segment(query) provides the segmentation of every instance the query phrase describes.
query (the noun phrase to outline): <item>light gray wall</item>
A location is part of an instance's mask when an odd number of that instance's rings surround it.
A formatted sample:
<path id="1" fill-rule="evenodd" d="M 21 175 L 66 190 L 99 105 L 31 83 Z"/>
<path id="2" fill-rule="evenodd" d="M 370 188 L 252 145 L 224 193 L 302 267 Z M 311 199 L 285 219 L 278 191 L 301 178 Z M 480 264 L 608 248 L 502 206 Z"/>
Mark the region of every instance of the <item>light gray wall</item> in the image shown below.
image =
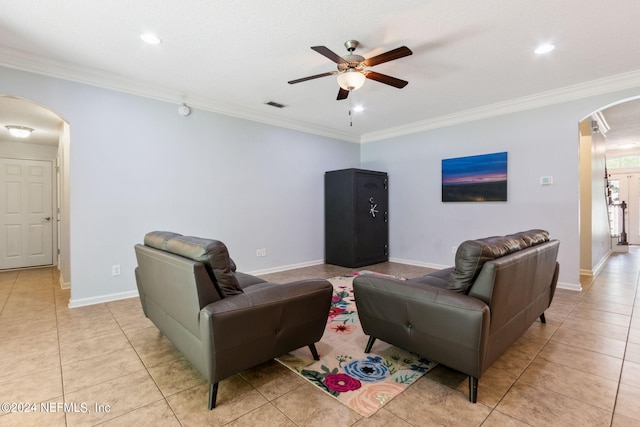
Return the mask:
<path id="1" fill-rule="evenodd" d="M 134 270 L 136 263 L 133 247 L 149 231 L 159 229 L 219 239 L 225 242 L 241 271 L 254 271 L 321 261 L 324 257 L 323 214 L 323 177 L 326 170 L 359 166 L 359 145 L 198 110 L 186 118 L 177 114 L 177 105 L 5 68 L 0 68 L 0 93 L 17 96 L 35 101 L 51 109 L 70 123 L 70 189 L 71 305 L 82 305 L 135 292 Z M 111 276 L 111 266 L 121 264 L 121 276 Z M 267 257 L 256 258 L 256 248 L 267 248 Z"/>
<path id="2" fill-rule="evenodd" d="M 555 105 L 417 133 L 364 144 L 361 150 L 362 168 L 388 171 L 390 184 L 390 257 L 395 260 L 434 266 L 449 266 L 455 263 L 451 248 L 468 239 L 503 234 L 534 228 L 548 229 L 552 237 L 560 240 L 560 282 L 567 287 L 579 287 L 579 183 L 578 160 L 579 145 L 578 124 L 585 116 L 615 101 L 636 95 L 640 92 L 638 88 Z M 508 151 L 508 201 L 480 203 L 441 203 L 441 159 L 499 152 Z M 554 184 L 550 186 L 539 186 L 539 177 L 553 175 Z"/>
<path id="3" fill-rule="evenodd" d="M 0 67 L 0 93 L 31 99 L 50 108 L 70 123 L 71 302 L 80 305 L 135 292 L 133 245 L 149 230 L 164 229 L 225 240 L 241 271 L 267 270 L 322 261 L 323 257 L 323 173 L 328 170 L 358 166 L 390 172 L 390 248 L 391 258 L 432 265 L 452 265 L 451 248 L 466 239 L 537 227 L 548 229 L 560 242 L 561 282 L 577 286 L 579 271 L 578 192 L 578 122 L 598 108 L 640 94 L 640 89 L 622 91 L 552 106 L 359 145 L 202 111 L 185 118 L 177 114 L 177 105 Z M 441 159 L 501 151 L 509 152 L 508 203 L 442 204 L 440 197 Z M 555 184 L 544 188 L 538 185 L 539 176 L 553 175 Z M 111 265 L 121 264 L 122 276 L 111 276 Z M 254 250 L 267 247 L 268 257 L 256 258 Z"/>
<path id="4" fill-rule="evenodd" d="M 0 157 L 9 158 L 13 158 L 35 160 L 50 160 L 55 162 L 57 153 L 57 147 L 11 141 L 4 140 L 0 140 Z"/>

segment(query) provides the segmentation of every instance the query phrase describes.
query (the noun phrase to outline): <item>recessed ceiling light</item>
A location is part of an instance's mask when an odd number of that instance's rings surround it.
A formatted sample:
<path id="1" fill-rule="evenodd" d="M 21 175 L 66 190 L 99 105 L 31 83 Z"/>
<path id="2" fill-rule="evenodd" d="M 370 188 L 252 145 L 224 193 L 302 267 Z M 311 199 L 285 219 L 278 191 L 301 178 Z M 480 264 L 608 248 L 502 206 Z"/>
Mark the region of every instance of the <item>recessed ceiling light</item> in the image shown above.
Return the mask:
<path id="1" fill-rule="evenodd" d="M 149 44 L 154 45 L 160 44 L 162 40 L 155 34 L 153 33 L 145 33 L 140 36 L 140 37 L 144 42 Z"/>
<path id="2" fill-rule="evenodd" d="M 550 43 L 546 43 L 538 46 L 534 51 L 537 54 L 543 54 L 548 53 L 555 49 L 555 45 L 554 45 Z"/>
<path id="3" fill-rule="evenodd" d="M 357 105 L 353 107 L 353 111 L 356 112 L 360 112 L 364 111 L 364 107 L 361 105 Z"/>

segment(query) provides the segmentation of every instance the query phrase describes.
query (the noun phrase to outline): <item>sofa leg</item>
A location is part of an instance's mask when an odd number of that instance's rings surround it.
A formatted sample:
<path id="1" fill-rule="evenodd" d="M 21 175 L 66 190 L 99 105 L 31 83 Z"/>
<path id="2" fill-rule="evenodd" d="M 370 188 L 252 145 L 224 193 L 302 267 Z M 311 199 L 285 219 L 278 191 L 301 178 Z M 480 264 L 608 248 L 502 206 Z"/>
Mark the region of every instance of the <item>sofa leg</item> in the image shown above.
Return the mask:
<path id="1" fill-rule="evenodd" d="M 543 312 L 540 316 L 540 319 L 541 323 L 546 323 L 546 319 L 544 314 Z"/>
<path id="2" fill-rule="evenodd" d="M 477 401 L 477 395 L 478 379 L 474 377 L 470 376 L 469 377 L 469 401 L 475 404 Z"/>
<path id="3" fill-rule="evenodd" d="M 215 408 L 216 401 L 217 397 L 218 387 L 218 383 L 210 384 L 209 393 L 209 410 L 211 410 Z"/>
<path id="4" fill-rule="evenodd" d="M 370 336 L 368 340 L 368 342 L 364 351 L 365 353 L 369 353 L 376 339 L 375 337 L 371 336 Z"/>
<path id="5" fill-rule="evenodd" d="M 311 344 L 308 346 L 313 358 L 313 359 L 317 361 L 320 360 L 315 344 Z"/>

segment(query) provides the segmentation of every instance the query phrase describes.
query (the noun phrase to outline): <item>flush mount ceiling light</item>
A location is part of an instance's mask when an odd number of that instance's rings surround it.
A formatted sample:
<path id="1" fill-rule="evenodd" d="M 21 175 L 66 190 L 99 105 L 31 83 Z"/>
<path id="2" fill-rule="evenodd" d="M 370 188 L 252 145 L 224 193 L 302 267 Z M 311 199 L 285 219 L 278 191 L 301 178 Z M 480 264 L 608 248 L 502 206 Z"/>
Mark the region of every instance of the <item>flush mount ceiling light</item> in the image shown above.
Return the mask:
<path id="1" fill-rule="evenodd" d="M 148 32 L 148 33 L 141 34 L 140 38 L 146 43 L 153 45 L 157 45 L 161 43 L 162 41 L 156 34 Z"/>
<path id="2" fill-rule="evenodd" d="M 18 138 L 28 138 L 33 131 L 34 129 L 28 127 L 22 126 L 12 125 L 8 125 L 4 127 L 6 127 L 11 135 Z"/>
<path id="3" fill-rule="evenodd" d="M 350 91 L 356 90 L 363 86 L 366 78 L 363 73 L 352 68 L 350 68 L 337 75 L 337 80 L 340 87 L 345 90 Z"/>
<path id="4" fill-rule="evenodd" d="M 546 43 L 539 45 L 533 52 L 539 55 L 548 53 L 554 50 L 556 46 L 550 43 Z"/>

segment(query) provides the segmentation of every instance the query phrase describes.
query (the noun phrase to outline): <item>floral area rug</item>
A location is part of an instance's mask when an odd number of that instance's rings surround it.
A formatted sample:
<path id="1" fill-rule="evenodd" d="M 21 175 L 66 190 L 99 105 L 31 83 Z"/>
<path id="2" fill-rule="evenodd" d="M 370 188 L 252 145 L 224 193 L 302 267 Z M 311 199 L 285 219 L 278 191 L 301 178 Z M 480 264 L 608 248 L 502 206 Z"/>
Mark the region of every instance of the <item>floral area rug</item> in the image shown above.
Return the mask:
<path id="1" fill-rule="evenodd" d="M 365 417 L 369 417 L 427 372 L 435 367 L 436 363 L 390 345 L 380 340 L 376 341 L 370 354 L 363 353 L 368 339 L 361 329 L 354 300 L 352 284 L 354 277 L 360 274 L 378 274 L 367 272 L 360 272 L 351 276 L 339 277 L 329 279 L 334 288 L 334 293 L 327 324 L 322 340 L 315 344 L 321 359 L 317 361 L 313 360 L 307 347 L 302 348 L 276 359 L 282 364 L 300 375 L 322 390 Z"/>

